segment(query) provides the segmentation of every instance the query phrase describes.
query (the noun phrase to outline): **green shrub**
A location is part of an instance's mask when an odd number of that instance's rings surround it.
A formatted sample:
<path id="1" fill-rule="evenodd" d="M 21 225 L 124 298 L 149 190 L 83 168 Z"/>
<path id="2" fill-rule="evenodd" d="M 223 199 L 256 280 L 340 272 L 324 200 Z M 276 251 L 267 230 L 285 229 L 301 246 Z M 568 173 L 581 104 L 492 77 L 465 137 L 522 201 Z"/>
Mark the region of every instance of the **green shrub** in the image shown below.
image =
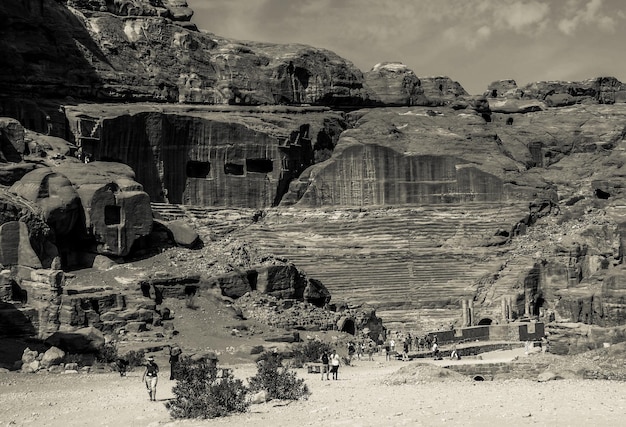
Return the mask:
<path id="1" fill-rule="evenodd" d="M 223 377 L 217 378 L 217 365 L 212 361 L 194 361 L 187 357 L 182 357 L 178 366 L 178 381 L 173 390 L 175 397 L 169 404 L 170 415 L 174 418 L 213 418 L 226 416 L 232 413 L 246 412 L 250 404 L 246 399 L 247 389 L 241 380 L 235 379 L 230 372 L 224 372 Z"/>
<path id="2" fill-rule="evenodd" d="M 128 367 L 131 368 L 138 367 L 136 366 L 141 366 L 144 362 L 145 355 L 145 351 L 144 350 L 140 350 L 136 351 L 133 350 L 129 351 L 124 355 L 124 359 L 129 363 Z"/>
<path id="3" fill-rule="evenodd" d="M 318 362 L 325 351 L 329 356 L 332 352 L 333 348 L 330 344 L 320 341 L 314 340 L 308 342 L 296 345 L 292 352 L 292 364 L 296 367 L 302 367 L 305 363 L 312 362 Z"/>
<path id="4" fill-rule="evenodd" d="M 96 360 L 101 363 L 110 363 L 115 362 L 118 358 L 118 350 L 116 345 L 113 341 L 105 344 L 98 352 L 96 356 Z"/>
<path id="5" fill-rule="evenodd" d="M 270 399 L 295 400 L 308 396 L 310 393 L 303 379 L 298 379 L 295 373 L 282 366 L 282 356 L 276 353 L 266 352 L 259 358 L 257 374 L 253 377 L 249 379 L 249 384 L 250 390 L 254 392 L 264 390 L 266 390 Z"/>

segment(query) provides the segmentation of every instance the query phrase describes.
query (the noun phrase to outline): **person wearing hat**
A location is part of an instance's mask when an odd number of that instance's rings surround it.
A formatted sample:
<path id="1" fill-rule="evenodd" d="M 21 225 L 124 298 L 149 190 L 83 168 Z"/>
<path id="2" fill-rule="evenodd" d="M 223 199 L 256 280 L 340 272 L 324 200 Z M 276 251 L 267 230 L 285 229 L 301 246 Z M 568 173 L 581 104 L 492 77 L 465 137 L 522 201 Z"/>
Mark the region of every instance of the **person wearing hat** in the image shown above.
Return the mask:
<path id="1" fill-rule="evenodd" d="M 142 381 L 144 381 L 150 397 L 150 401 L 156 401 L 156 390 L 158 379 L 158 374 L 159 370 L 158 366 L 154 361 L 154 357 L 150 356 L 147 359 L 146 369 L 142 377 Z"/>

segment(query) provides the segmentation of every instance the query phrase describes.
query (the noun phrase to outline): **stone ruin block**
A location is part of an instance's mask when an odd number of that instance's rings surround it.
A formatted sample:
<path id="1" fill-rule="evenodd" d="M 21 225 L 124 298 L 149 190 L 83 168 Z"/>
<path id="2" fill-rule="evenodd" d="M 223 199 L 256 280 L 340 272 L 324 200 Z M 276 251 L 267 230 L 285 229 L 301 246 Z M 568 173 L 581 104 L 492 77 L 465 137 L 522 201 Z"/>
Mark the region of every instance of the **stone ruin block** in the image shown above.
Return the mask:
<path id="1" fill-rule="evenodd" d="M 78 190 L 86 213 L 86 225 L 96 239 L 98 252 L 109 255 L 124 256 L 128 254 L 135 240 L 139 237 L 149 234 L 152 228 L 152 213 L 148 195 L 141 191 L 134 191 L 126 192 L 113 182 L 105 185 L 99 184 L 84 186 Z"/>

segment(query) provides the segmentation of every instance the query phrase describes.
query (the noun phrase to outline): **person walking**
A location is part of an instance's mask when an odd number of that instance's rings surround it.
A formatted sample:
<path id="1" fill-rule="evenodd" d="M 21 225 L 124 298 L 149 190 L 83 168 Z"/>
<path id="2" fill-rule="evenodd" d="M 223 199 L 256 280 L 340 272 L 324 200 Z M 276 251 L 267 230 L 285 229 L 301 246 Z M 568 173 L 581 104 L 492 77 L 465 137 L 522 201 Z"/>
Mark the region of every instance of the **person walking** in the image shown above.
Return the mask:
<path id="1" fill-rule="evenodd" d="M 340 357 L 337 352 L 338 351 L 334 350 L 333 353 L 330 358 L 331 370 L 333 380 L 337 380 L 338 378 L 338 370 L 340 363 Z"/>
<path id="2" fill-rule="evenodd" d="M 142 376 L 142 381 L 144 381 L 146 385 L 149 395 L 151 401 L 156 401 L 156 391 L 158 380 L 158 375 L 159 369 L 158 365 L 154 362 L 154 357 L 150 356 L 147 360 L 146 368 Z"/>
<path id="3" fill-rule="evenodd" d="M 177 369 L 179 361 L 180 356 L 182 352 L 181 348 L 176 344 L 172 345 L 174 346 L 170 346 L 169 354 L 170 354 L 169 360 L 170 366 L 170 380 L 175 380 L 177 376 Z"/>
<path id="4" fill-rule="evenodd" d="M 321 373 L 321 379 L 324 380 L 324 373 L 326 376 L 326 380 L 330 380 L 329 375 L 330 369 L 329 362 L 329 357 L 328 352 L 324 351 L 321 356 L 320 360 L 322 364 Z"/>

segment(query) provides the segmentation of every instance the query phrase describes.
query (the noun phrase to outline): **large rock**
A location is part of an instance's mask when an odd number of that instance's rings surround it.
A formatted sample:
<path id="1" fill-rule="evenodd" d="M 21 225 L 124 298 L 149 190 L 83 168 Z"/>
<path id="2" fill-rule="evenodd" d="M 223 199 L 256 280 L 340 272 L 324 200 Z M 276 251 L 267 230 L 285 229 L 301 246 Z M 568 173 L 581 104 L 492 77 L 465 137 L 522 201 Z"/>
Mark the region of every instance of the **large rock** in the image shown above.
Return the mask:
<path id="1" fill-rule="evenodd" d="M 53 365 L 57 365 L 62 363 L 64 359 L 65 355 L 64 351 L 58 348 L 53 346 L 44 353 L 41 359 L 41 368 L 47 368 Z"/>
<path id="2" fill-rule="evenodd" d="M 93 162 L 88 164 L 76 163 L 68 163 L 53 170 L 58 173 L 63 173 L 69 180 L 79 196 L 83 210 L 86 229 L 96 242 L 96 249 L 100 254 L 123 256 L 127 255 L 136 239 L 149 234 L 152 228 L 152 214 L 149 197 L 143 190 L 142 186 L 134 180 L 134 173 L 127 165 L 110 162 Z"/>
<path id="3" fill-rule="evenodd" d="M 46 339 L 45 342 L 49 345 L 59 348 L 68 353 L 94 353 L 101 349 L 104 345 L 105 341 L 104 335 L 97 329 L 93 327 L 86 327 L 70 332 L 56 332 Z"/>
<path id="4" fill-rule="evenodd" d="M 377 64 L 368 72 L 364 73 L 364 78 L 367 85 L 376 95 L 377 98 L 370 100 L 383 105 L 398 106 L 406 106 L 415 105 L 425 101 L 424 94 L 420 80 L 406 65 L 396 62 L 386 62 Z"/>
<path id="5" fill-rule="evenodd" d="M 55 232 L 58 237 L 64 237 L 72 232 L 83 215 L 79 197 L 72 184 L 67 177 L 48 168 L 39 168 L 27 174 L 11 187 L 10 191 L 37 205 L 42 211 L 45 221 Z"/>
<path id="6" fill-rule="evenodd" d="M 197 246 L 199 242 L 199 236 L 197 232 L 185 222 L 181 220 L 177 220 L 166 223 L 165 225 L 172 235 L 174 242 L 179 246 L 190 248 Z"/>

